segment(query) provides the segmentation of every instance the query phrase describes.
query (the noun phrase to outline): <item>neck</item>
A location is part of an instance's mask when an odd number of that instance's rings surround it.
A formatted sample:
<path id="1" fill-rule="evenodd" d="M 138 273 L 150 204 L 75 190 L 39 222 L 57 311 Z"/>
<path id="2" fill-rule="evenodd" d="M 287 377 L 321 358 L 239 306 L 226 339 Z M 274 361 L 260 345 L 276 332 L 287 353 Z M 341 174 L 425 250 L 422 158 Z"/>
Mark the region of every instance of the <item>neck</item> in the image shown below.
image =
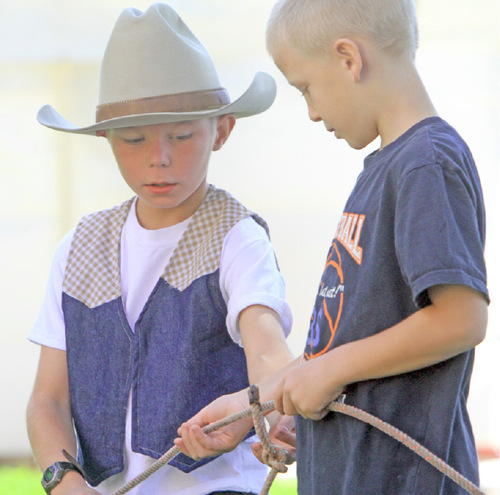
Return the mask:
<path id="1" fill-rule="evenodd" d="M 405 132 L 423 119 L 438 115 L 436 110 L 419 76 L 413 63 L 408 62 L 405 67 L 397 66 L 397 71 L 389 71 L 383 86 L 383 93 L 379 101 L 381 102 L 378 123 L 379 133 L 381 137 L 381 149 L 395 140 Z"/>
<path id="2" fill-rule="evenodd" d="M 167 204 L 162 206 L 151 204 L 139 196 L 136 206 L 136 213 L 139 224 L 144 228 L 150 230 L 154 230 L 173 226 L 191 217 L 196 211 L 204 200 L 209 187 L 205 180 L 188 198 L 178 204 L 173 206 Z"/>

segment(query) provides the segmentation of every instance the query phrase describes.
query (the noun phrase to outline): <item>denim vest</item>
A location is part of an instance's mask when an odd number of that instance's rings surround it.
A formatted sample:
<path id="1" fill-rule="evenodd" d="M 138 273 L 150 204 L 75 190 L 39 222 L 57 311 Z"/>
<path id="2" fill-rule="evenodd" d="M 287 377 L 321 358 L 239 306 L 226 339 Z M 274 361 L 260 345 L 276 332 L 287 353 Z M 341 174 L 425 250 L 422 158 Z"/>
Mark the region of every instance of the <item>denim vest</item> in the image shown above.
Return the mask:
<path id="1" fill-rule="evenodd" d="M 219 261 L 225 236 L 238 221 L 251 215 L 268 230 L 264 221 L 250 212 L 227 193 L 211 186 L 206 198 L 195 214 L 141 313 L 133 331 L 128 324 L 121 299 L 119 255 L 121 232 L 133 200 L 112 209 L 95 213 L 84 218 L 76 229 L 64 277 L 62 302 L 66 331 L 68 369 L 72 414 L 79 444 L 79 457 L 88 477 L 87 481 L 94 486 L 123 470 L 126 410 L 130 390 L 132 394 L 132 450 L 158 459 L 172 446 L 180 425 L 217 397 L 248 387 L 244 350 L 230 339 L 226 326 L 227 309 L 219 287 Z M 180 453 L 169 463 L 187 473 L 214 459 L 195 461 Z"/>

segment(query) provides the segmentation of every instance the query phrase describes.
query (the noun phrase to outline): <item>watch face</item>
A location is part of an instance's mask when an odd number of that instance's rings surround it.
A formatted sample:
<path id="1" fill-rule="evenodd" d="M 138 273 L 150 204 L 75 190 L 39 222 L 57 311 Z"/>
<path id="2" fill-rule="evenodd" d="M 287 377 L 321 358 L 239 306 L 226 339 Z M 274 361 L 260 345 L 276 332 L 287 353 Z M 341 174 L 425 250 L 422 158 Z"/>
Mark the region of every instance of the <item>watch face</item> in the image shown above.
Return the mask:
<path id="1" fill-rule="evenodd" d="M 82 471 L 75 465 L 71 463 L 67 462 L 57 462 L 47 468 L 42 477 L 42 485 L 47 493 L 51 493 L 52 489 L 54 489 L 61 481 L 64 476 L 68 471 L 73 470 L 78 472 L 83 475 Z"/>
<path id="2" fill-rule="evenodd" d="M 50 483 L 53 479 L 56 471 L 56 467 L 55 466 L 51 466 L 44 472 L 43 477 L 43 478 L 46 483 Z"/>

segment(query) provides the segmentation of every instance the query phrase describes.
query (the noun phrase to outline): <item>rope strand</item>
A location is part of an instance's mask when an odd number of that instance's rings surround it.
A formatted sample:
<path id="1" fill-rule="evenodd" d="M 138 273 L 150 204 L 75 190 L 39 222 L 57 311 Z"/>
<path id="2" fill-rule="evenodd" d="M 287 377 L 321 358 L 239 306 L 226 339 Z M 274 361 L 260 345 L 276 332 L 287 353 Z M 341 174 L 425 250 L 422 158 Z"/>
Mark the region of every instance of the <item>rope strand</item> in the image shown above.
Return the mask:
<path id="1" fill-rule="evenodd" d="M 178 447 L 174 446 L 158 459 L 146 470 L 128 482 L 116 491 L 111 494 L 114 495 L 123 495 L 151 476 L 153 474 L 159 469 L 172 460 L 172 459 L 181 452 Z M 202 430 L 204 433 L 208 434 L 221 428 L 237 421 L 253 415 L 250 408 L 229 416 L 206 426 Z M 262 403 L 262 411 L 270 411 L 274 409 L 274 401 L 270 401 Z"/>
<path id="2" fill-rule="evenodd" d="M 357 419 L 378 429 L 404 445 L 472 495 L 487 495 L 483 491 L 437 456 L 400 430 L 378 418 L 358 408 L 334 400 L 328 407 L 330 411 L 340 413 Z M 267 495 L 271 485 L 278 472 L 286 472 L 287 468 L 284 464 L 286 459 L 286 451 L 271 443 L 266 429 L 262 412 L 275 410 L 274 401 L 259 403 L 259 391 L 257 386 L 253 385 L 248 390 L 251 407 L 204 427 L 203 432 L 208 434 L 241 419 L 251 416 L 253 417 L 255 429 L 263 446 L 263 456 L 271 469 L 260 495 Z M 123 495 L 142 482 L 163 466 L 173 459 L 180 451 L 177 446 L 174 446 L 142 473 L 116 491 L 111 495 Z"/>
<path id="3" fill-rule="evenodd" d="M 329 411 L 338 412 L 350 416 L 368 424 L 380 430 L 401 443 L 411 450 L 437 469 L 446 476 L 473 495 L 486 495 L 485 493 L 437 456 L 403 432 L 395 427 L 372 415 L 358 408 L 335 401 L 328 406 Z"/>

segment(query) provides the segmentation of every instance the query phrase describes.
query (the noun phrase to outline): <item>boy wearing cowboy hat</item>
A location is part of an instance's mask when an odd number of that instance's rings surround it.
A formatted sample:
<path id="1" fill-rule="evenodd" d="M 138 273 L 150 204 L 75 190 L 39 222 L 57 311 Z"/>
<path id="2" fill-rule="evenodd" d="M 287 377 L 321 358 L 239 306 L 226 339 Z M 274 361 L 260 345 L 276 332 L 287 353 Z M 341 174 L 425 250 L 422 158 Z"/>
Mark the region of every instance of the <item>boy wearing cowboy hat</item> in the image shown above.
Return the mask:
<path id="1" fill-rule="evenodd" d="M 67 132 L 107 137 L 123 177 L 136 196 L 122 205 L 86 216 L 62 241 L 55 255 L 43 308 L 28 338 L 42 346 L 37 376 L 28 407 L 28 430 L 35 458 L 44 472 L 42 483 L 47 493 L 62 494 L 112 493 L 138 474 L 172 446 L 178 426 L 215 398 L 241 389 L 272 374 L 292 359 L 284 338 L 290 332 L 292 318 L 265 223 L 226 192 L 206 183 L 210 152 L 220 149 L 228 138 L 237 119 L 266 111 L 275 97 L 275 83 L 269 75 L 259 72 L 246 92 L 233 103 L 220 85 L 211 57 L 175 12 L 165 4 L 154 4 L 144 13 L 132 8 L 123 11 L 112 32 L 102 61 L 96 123 L 85 127 L 74 126 L 48 105 L 39 110 L 38 119 L 45 126 Z M 197 461 L 181 454 L 132 492 L 161 494 L 258 493 L 267 471 L 253 456 L 249 440 L 228 455 Z M 64 462 L 63 449 L 79 459 L 79 464 Z"/>

